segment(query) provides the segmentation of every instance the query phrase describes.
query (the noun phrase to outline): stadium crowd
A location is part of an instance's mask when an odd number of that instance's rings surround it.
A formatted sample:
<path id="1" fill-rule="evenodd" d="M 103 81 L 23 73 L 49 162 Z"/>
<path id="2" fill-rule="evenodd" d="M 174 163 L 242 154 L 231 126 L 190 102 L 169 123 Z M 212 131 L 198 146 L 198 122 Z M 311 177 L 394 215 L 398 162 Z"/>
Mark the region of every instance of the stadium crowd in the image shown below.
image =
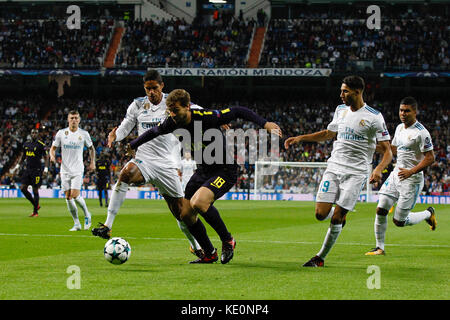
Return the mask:
<path id="1" fill-rule="evenodd" d="M 297 12 L 293 19 L 272 19 L 266 23 L 267 31 L 259 67 L 281 67 L 332 68 L 336 70 L 351 70 L 357 68 L 392 70 L 448 70 L 450 63 L 450 26 L 448 16 L 443 10 L 420 15 L 417 11 L 398 6 L 396 10 L 384 11 L 380 30 L 372 30 L 366 27 L 367 14 L 356 10 L 331 10 L 324 8 L 308 9 Z M 147 20 L 117 19 L 124 21 L 125 31 L 115 61 L 116 68 L 168 67 L 246 67 L 253 31 L 261 23 L 254 19 L 244 19 L 242 15 L 221 14 L 209 23 L 198 15 L 191 24 L 179 19 L 166 20 L 162 19 Z M 115 22 L 111 17 L 100 20 L 81 20 L 81 28 L 77 30 L 68 30 L 65 19 L 22 19 L 18 17 L 0 16 L 0 67 L 17 68 L 44 67 L 51 68 L 102 67 Z"/>
<path id="2" fill-rule="evenodd" d="M 98 20 L 82 20 L 80 29 L 67 29 L 66 20 L 32 20 L 10 19 L 0 19 L 0 67 L 7 68 L 57 68 L 96 67 L 102 66 L 114 24 L 113 20 L 102 21 Z"/>
<path id="3" fill-rule="evenodd" d="M 92 138 L 97 154 L 107 154 L 111 162 L 111 170 L 115 181 L 122 167 L 128 159 L 124 154 L 122 143 L 116 143 L 111 149 L 106 146 L 107 136 L 110 130 L 121 122 L 130 101 L 122 100 L 75 99 L 60 98 L 57 104 L 65 107 L 53 109 L 45 121 L 36 122 L 38 110 L 43 102 L 38 99 L 6 99 L 0 102 L 1 127 L 0 132 L 1 185 L 17 188 L 20 182 L 20 164 L 16 163 L 20 157 L 22 144 L 28 139 L 32 128 L 39 127 L 41 139 L 49 148 L 57 131 L 67 126 L 66 118 L 69 110 L 76 109 L 80 111 L 82 121 L 80 127 L 88 131 Z M 280 103 L 274 106 L 273 102 L 263 101 L 232 101 L 227 106 L 239 105 L 249 107 L 268 119 L 278 123 L 284 132 L 285 137 L 314 132 L 325 128 L 332 118 L 336 103 L 332 101 L 305 100 Z M 440 101 L 420 103 L 418 119 L 429 129 L 433 139 L 436 161 L 425 173 L 424 194 L 448 193 L 450 184 L 450 130 L 448 124 L 450 108 Z M 259 188 L 276 192 L 314 192 L 321 177 L 321 171 L 317 169 L 282 168 L 274 176 L 265 176 Z M 286 151 L 280 142 L 278 157 L 280 161 L 310 162 L 324 162 L 329 157 L 332 147 L 332 141 L 318 144 L 309 143 L 292 147 Z M 399 121 L 396 103 L 384 101 L 374 101 L 371 105 L 383 113 L 392 136 Z M 254 165 L 248 163 L 248 151 L 245 163 L 241 166 L 239 178 L 234 190 L 254 189 Z M 48 175 L 43 178 L 43 186 L 49 188 L 60 186 L 59 163 L 50 166 Z M 95 188 L 96 176 L 94 172 L 85 172 L 84 188 Z M 241 128 L 246 129 L 257 128 L 247 122 L 237 121 L 230 124 L 233 129 Z M 211 105 L 211 108 L 223 109 L 225 105 Z M 379 160 L 379 156 L 375 155 L 375 163 Z M 86 150 L 85 159 L 88 159 Z M 385 172 L 386 178 L 389 172 Z"/>
<path id="4" fill-rule="evenodd" d="M 129 21 L 126 25 L 126 31 L 122 39 L 121 47 L 116 57 L 116 67 L 136 67 L 140 66 L 159 67 L 186 67 L 191 68 L 200 67 L 205 68 L 224 67 L 240 67 L 245 66 L 252 33 L 255 25 L 254 19 L 246 21 L 224 14 L 210 24 L 206 24 L 198 17 L 190 24 L 182 20 L 161 20 Z"/>
<path id="5" fill-rule="evenodd" d="M 347 70 L 356 69 L 358 61 L 368 61 L 362 68 L 405 71 L 412 70 L 448 70 L 450 62 L 450 50 L 448 40 L 450 36 L 450 26 L 448 17 L 442 16 L 429 16 L 421 18 L 398 18 L 381 20 L 381 30 L 371 30 L 366 27 L 366 20 L 343 19 L 337 20 L 329 19 L 288 19 L 272 20 L 268 28 L 260 63 L 260 67 L 282 67 L 331 68 L 341 70 Z"/>

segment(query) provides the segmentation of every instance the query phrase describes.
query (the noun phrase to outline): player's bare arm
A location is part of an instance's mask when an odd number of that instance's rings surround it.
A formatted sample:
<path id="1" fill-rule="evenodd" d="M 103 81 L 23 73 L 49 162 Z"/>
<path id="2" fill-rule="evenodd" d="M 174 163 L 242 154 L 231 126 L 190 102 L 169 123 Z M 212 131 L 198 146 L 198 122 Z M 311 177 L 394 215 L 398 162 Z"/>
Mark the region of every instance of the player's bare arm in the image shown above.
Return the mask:
<path id="1" fill-rule="evenodd" d="M 397 155 L 397 146 L 395 146 L 391 144 L 391 151 L 394 157 L 395 156 Z M 376 148 L 375 152 L 376 151 L 378 153 L 383 153 L 384 148 L 383 150 L 382 147 L 378 144 L 380 143 L 377 143 Z"/>
<path id="2" fill-rule="evenodd" d="M 435 156 L 433 150 L 431 150 L 424 153 L 424 157 L 417 165 L 412 168 L 408 169 L 404 168 L 399 168 L 399 172 L 398 175 L 400 179 L 400 180 L 404 180 L 408 178 L 413 175 L 422 171 L 429 166 L 433 164 L 435 160 Z"/>
<path id="3" fill-rule="evenodd" d="M 116 127 L 112 129 L 108 135 L 108 140 L 107 145 L 110 149 L 112 147 L 112 143 L 116 140 L 117 136 L 116 137 L 116 132 L 118 128 L 119 127 Z"/>
<path id="4" fill-rule="evenodd" d="M 372 171 L 369 181 L 372 184 L 376 182 L 380 182 L 382 178 L 382 172 L 389 164 L 392 160 L 392 154 L 391 145 L 389 141 L 382 141 L 378 143 L 378 144 L 380 151 L 383 155 L 383 156 L 380 162 L 376 168 Z"/>
<path id="5" fill-rule="evenodd" d="M 50 157 L 50 161 L 54 163 L 56 163 L 56 146 L 52 146 L 50 149 L 49 155 Z"/>
<path id="6" fill-rule="evenodd" d="M 286 140 L 284 144 L 285 148 L 287 149 L 290 145 L 295 144 L 302 142 L 318 142 L 330 140 L 335 138 L 338 132 L 334 132 L 329 130 L 323 130 L 311 134 L 301 135 L 295 137 L 291 137 Z"/>
<path id="7" fill-rule="evenodd" d="M 90 171 L 94 171 L 95 170 L 96 154 L 94 146 L 93 145 L 89 148 L 89 152 L 90 160 L 89 169 Z"/>

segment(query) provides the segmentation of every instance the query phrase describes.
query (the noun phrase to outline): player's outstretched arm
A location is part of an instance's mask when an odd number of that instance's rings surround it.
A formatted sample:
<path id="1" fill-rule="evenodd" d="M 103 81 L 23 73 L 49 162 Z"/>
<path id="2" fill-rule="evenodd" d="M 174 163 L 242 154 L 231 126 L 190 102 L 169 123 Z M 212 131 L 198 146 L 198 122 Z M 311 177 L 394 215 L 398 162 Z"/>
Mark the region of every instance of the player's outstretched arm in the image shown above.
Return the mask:
<path id="1" fill-rule="evenodd" d="M 272 133 L 282 136 L 282 132 L 280 128 L 276 123 L 268 121 L 253 111 L 245 107 L 237 106 L 238 107 L 233 107 L 222 110 L 218 113 L 219 118 L 218 125 L 225 125 L 236 119 L 242 119 L 253 122 L 253 123 L 257 124 Z"/>
<path id="2" fill-rule="evenodd" d="M 161 135 L 171 133 L 177 129 L 177 125 L 170 116 L 159 125 L 151 128 L 130 142 L 126 147 L 135 150 L 141 145 Z M 128 150 L 127 153 L 128 155 Z"/>
<path id="3" fill-rule="evenodd" d="M 266 122 L 265 126 L 264 124 L 264 129 L 268 130 L 271 133 L 278 135 L 280 137 L 282 137 L 282 132 L 280 128 L 276 123 L 272 122 Z"/>
<path id="4" fill-rule="evenodd" d="M 392 154 L 391 145 L 389 141 L 382 141 L 378 142 L 380 150 L 381 151 L 379 152 L 383 154 L 383 156 L 380 162 L 376 168 L 372 171 L 369 181 L 372 184 L 376 182 L 381 182 L 382 176 L 382 171 L 391 163 L 392 159 Z"/>
<path id="5" fill-rule="evenodd" d="M 284 144 L 285 148 L 287 149 L 291 145 L 296 144 L 302 142 L 319 142 L 323 141 L 330 140 L 336 137 L 337 133 L 333 131 L 327 130 L 323 130 L 311 134 L 301 135 L 294 137 L 287 138 Z"/>

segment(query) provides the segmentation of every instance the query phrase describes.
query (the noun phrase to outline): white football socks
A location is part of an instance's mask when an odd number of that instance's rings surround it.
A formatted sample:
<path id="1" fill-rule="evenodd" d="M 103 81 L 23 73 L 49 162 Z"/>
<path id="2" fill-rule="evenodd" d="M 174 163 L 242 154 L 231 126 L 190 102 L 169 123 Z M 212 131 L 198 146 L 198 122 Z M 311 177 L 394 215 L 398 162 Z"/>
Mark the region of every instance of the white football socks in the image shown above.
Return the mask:
<path id="1" fill-rule="evenodd" d="M 317 256 L 318 256 L 324 260 L 327 255 L 335 243 L 338 237 L 342 230 L 342 224 L 338 224 L 334 225 L 335 224 L 330 224 L 321 249 L 320 250 L 317 254 Z"/>
<path id="2" fill-rule="evenodd" d="M 418 212 L 410 212 L 406 218 L 405 222 L 405 226 L 409 226 L 414 225 L 426 219 L 428 219 L 432 216 L 431 215 L 430 211 L 426 210 Z"/>
<path id="3" fill-rule="evenodd" d="M 387 215 L 380 215 L 376 214 L 374 225 L 374 229 L 376 241 L 376 247 L 380 248 L 380 249 L 384 250 L 385 240 L 385 236 L 387 228 L 388 222 Z"/>
<path id="4" fill-rule="evenodd" d="M 73 198 L 69 200 L 67 198 L 66 200 L 67 206 L 69 211 L 71 214 L 73 218 L 75 226 L 76 225 L 80 225 L 80 222 L 78 216 L 78 210 L 74 199 Z"/>
<path id="5" fill-rule="evenodd" d="M 76 199 L 75 197 L 75 202 L 81 207 L 84 213 L 85 217 L 86 217 L 90 218 L 91 216 L 84 199 L 83 199 L 81 195 L 79 195 Z"/>
<path id="6" fill-rule="evenodd" d="M 180 229 L 185 235 L 189 242 L 192 248 L 192 249 L 197 250 L 201 249 L 201 247 L 200 245 L 192 235 L 189 231 L 188 228 L 184 222 L 180 221 L 178 219 L 176 220 Z"/>
<path id="7" fill-rule="evenodd" d="M 114 185 L 108 207 L 108 211 L 107 218 L 105 224 L 108 228 L 112 229 L 112 226 L 117 213 L 124 201 L 128 190 L 128 184 L 123 182 L 119 182 Z"/>

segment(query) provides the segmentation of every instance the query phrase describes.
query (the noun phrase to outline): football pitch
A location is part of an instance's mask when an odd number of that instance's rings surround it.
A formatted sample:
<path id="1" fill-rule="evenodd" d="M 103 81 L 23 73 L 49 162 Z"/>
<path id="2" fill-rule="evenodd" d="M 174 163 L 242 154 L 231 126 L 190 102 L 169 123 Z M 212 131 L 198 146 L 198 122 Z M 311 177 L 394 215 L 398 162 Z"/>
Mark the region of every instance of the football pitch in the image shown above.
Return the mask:
<path id="1" fill-rule="evenodd" d="M 92 236 L 90 231 L 69 232 L 73 222 L 63 199 L 41 199 L 40 217 L 30 219 L 31 205 L 24 199 L 0 199 L 0 300 L 40 299 L 51 300 L 103 300 L 117 299 L 140 300 L 315 300 L 419 299 L 450 299 L 449 275 L 450 271 L 450 206 L 435 205 L 438 224 L 436 231 L 431 231 L 425 222 L 411 227 L 398 228 L 393 225 L 391 213 L 386 238 L 386 256 L 364 256 L 365 252 L 374 247 L 373 229 L 375 204 L 358 203 L 354 211 L 348 214 L 347 223 L 335 246 L 326 259 L 324 268 L 305 268 L 301 265 L 316 254 L 321 247 L 329 222 L 318 222 L 314 216 L 314 203 L 290 201 L 219 201 L 215 204 L 237 242 L 234 259 L 228 264 L 192 265 L 187 263 L 195 258 L 189 251 L 189 246 L 163 200 L 126 200 L 115 221 L 112 236 L 125 238 L 131 244 L 132 252 L 129 261 L 119 266 L 108 263 L 103 256 L 103 248 L 106 240 Z M 86 200 L 93 217 L 93 225 L 106 219 L 106 209 L 99 207 L 98 200 Z M 213 244 L 221 251 L 221 243 L 216 233 L 205 223 Z M 415 211 L 426 209 L 428 205 L 417 204 Z"/>

